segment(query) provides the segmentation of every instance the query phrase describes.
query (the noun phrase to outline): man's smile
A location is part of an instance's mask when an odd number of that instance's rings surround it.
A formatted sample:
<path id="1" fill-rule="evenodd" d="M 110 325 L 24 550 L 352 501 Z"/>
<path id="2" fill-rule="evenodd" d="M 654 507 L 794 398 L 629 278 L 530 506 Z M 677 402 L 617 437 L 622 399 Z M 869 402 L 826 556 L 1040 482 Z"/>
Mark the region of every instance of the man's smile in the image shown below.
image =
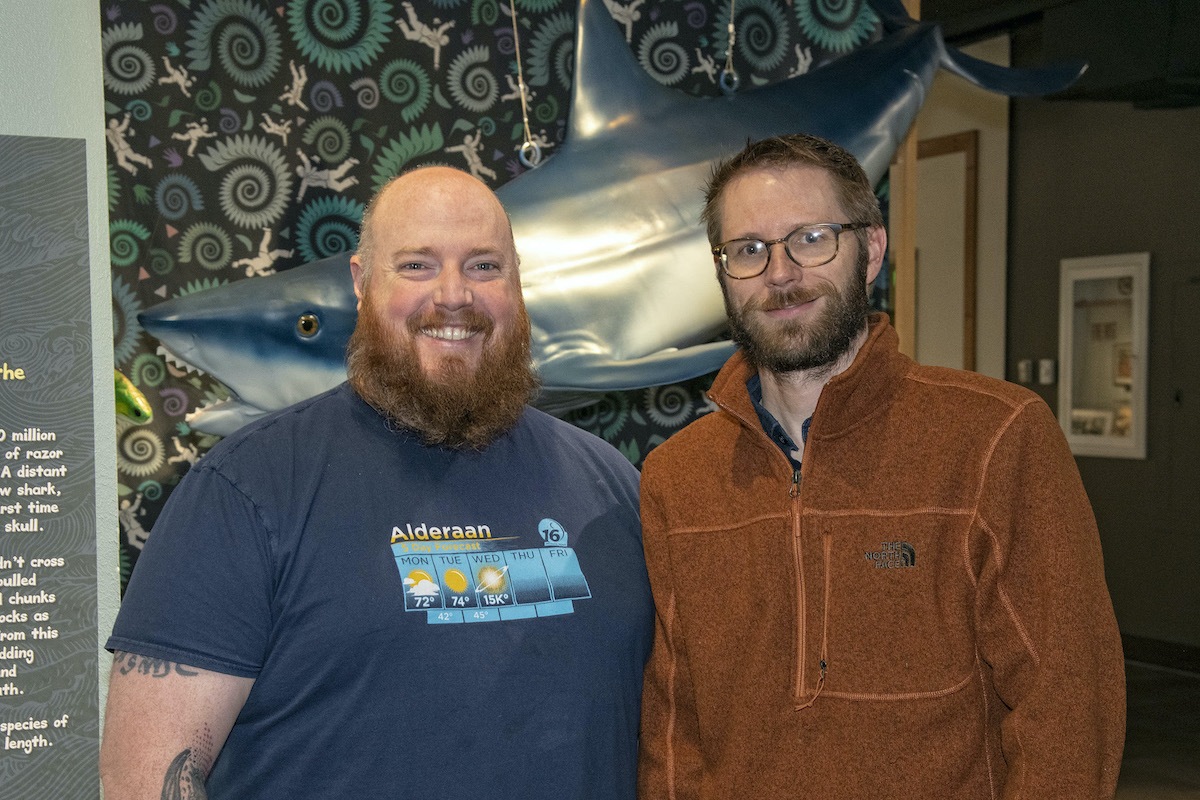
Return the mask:
<path id="1" fill-rule="evenodd" d="M 426 327 L 421 329 L 421 334 L 430 338 L 447 341 L 459 341 L 467 339 L 474 336 L 480 332 L 478 329 L 461 326 L 441 326 L 437 327 Z"/>

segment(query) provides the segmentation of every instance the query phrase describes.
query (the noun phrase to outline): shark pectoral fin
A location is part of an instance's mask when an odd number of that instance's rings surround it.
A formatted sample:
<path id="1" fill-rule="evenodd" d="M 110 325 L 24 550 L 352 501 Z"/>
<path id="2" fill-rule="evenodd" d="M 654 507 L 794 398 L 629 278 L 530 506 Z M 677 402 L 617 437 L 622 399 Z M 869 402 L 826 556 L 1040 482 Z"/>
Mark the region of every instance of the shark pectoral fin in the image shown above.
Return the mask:
<path id="1" fill-rule="evenodd" d="M 560 354 L 539 365 L 544 390 L 557 392 L 570 391 L 601 392 L 630 390 L 680 382 L 713 372 L 720 368 L 737 347 L 731 341 L 720 341 L 678 349 L 672 348 L 634 359 L 619 361 L 608 358 L 606 354 L 593 351 L 576 351 Z"/>
<path id="2" fill-rule="evenodd" d="M 1018 68 L 1002 67 L 967 55 L 953 48 L 947 47 L 942 67 L 983 88 L 1011 96 L 1041 96 L 1061 91 L 1072 85 L 1088 67 L 1085 61 L 1073 61 L 1036 68 Z"/>
<path id="3" fill-rule="evenodd" d="M 202 433 L 223 436 L 227 436 L 246 424 L 261 418 L 270 412 L 265 411 L 235 400 L 230 400 L 210 405 L 204 406 L 189 414 L 185 418 L 191 428 Z"/>

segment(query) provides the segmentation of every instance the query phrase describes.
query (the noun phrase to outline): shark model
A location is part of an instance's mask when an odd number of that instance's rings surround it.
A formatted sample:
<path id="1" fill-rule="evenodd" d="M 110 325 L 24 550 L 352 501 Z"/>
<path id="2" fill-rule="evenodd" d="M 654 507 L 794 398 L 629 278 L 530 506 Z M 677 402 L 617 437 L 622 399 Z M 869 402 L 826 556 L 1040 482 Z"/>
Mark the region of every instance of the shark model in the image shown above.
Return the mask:
<path id="1" fill-rule="evenodd" d="M 880 180 L 923 103 L 937 69 L 944 68 L 990 90 L 1012 95 L 1046 94 L 1066 88 L 1082 73 L 1083 65 L 1027 70 L 1001 68 L 947 48 L 937 25 L 910 20 L 898 0 L 874 2 L 889 32 L 883 38 L 811 73 L 723 98 L 695 98 L 660 85 L 641 70 L 601 0 L 580 0 L 575 48 L 575 75 L 566 140 L 545 163 L 500 187 L 497 193 L 510 215 L 521 262 L 522 288 L 533 327 L 534 360 L 544 385 L 538 405 L 555 413 L 583 405 L 601 393 L 674 383 L 717 370 L 734 350 L 729 341 L 714 341 L 725 328 L 725 313 L 705 235 L 699 223 L 702 188 L 715 162 L 741 149 L 748 140 L 801 131 L 832 139 L 856 155 L 874 185 Z M 177 357 L 223 381 L 233 395 L 230 401 L 200 409 L 189 420 L 196 430 L 224 435 L 255 418 L 330 388 L 345 379 L 344 351 L 357 314 L 347 253 L 266 277 L 251 279 L 159 304 L 138 316 L 143 326 Z"/>

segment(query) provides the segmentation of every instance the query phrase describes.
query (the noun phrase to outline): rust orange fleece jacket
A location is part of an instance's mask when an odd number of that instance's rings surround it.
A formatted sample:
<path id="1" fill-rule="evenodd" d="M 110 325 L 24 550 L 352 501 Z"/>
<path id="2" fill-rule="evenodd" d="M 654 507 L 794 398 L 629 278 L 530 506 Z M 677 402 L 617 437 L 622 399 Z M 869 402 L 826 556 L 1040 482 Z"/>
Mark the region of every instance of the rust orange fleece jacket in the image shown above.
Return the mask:
<path id="1" fill-rule="evenodd" d="M 850 368 L 826 384 L 812 419 L 800 476 L 761 428 L 744 383 L 754 373 L 738 353 L 725 365 L 709 393 L 720 409 L 690 425 L 647 456 L 641 490 L 645 550 L 657 608 L 656 640 L 645 680 L 639 789 L 645 800 L 964 798 L 1107 798 L 1113 795 L 1123 746 L 1125 703 L 1122 649 L 1106 585 L 1096 525 L 1072 456 L 1047 405 L 1023 388 L 967 372 L 918 366 L 897 351 L 897 337 L 884 315 L 874 315 L 867 341 Z"/>

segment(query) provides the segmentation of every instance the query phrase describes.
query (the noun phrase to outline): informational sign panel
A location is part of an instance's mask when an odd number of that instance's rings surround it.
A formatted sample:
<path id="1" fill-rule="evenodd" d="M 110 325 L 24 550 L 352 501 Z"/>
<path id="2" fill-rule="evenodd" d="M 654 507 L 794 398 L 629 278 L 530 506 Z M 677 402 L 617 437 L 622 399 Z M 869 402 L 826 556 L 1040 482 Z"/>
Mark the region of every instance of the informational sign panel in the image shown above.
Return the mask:
<path id="1" fill-rule="evenodd" d="M 0 136 L 0 796 L 27 800 L 98 797 L 98 712 L 92 350 L 84 139 Z"/>

